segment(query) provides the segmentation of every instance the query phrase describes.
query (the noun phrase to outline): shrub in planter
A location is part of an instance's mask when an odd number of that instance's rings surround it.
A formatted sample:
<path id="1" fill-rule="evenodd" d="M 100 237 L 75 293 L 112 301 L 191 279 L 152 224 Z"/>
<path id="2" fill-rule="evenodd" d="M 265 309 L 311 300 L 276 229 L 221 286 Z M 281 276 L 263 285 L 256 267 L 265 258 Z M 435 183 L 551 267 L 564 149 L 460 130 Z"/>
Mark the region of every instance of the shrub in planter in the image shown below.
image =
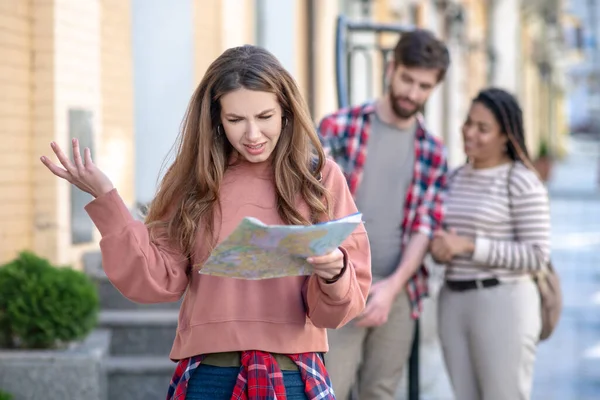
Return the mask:
<path id="1" fill-rule="evenodd" d="M 29 252 L 22 252 L 18 258 L 0 268 L 0 309 L 0 348 L 47 349 L 64 347 L 73 341 L 82 339 L 88 335 L 96 325 L 99 308 L 99 300 L 96 287 L 84 273 L 68 268 L 55 268 L 48 261 Z"/>
<path id="2" fill-rule="evenodd" d="M 12 400 L 13 398 L 13 396 L 12 395 L 1 390 L 0 391 L 0 400 Z"/>

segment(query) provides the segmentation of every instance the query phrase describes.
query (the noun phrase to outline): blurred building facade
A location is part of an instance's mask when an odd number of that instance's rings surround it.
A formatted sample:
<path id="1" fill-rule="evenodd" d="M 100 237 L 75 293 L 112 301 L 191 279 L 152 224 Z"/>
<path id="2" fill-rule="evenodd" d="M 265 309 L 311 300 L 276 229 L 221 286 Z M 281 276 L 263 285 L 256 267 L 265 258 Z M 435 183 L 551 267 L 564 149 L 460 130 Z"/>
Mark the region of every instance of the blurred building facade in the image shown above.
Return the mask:
<path id="1" fill-rule="evenodd" d="M 127 201 L 134 200 L 134 142 L 131 25 L 131 6 L 129 2 L 118 0 L 89 1 L 69 0 L 8 0 L 0 2 L 0 136 L 3 140 L 0 161 L 0 263 L 12 259 L 19 250 L 29 249 L 54 261 L 62 263 L 78 261 L 82 252 L 97 247 L 96 236 L 78 207 L 88 199 L 80 194 L 74 194 L 69 185 L 52 177 L 38 159 L 42 154 L 50 155 L 50 141 L 55 141 L 68 150 L 71 136 L 76 135 L 91 146 L 96 160 L 113 178 Z"/>
<path id="2" fill-rule="evenodd" d="M 570 125 L 572 132 L 600 134 L 600 47 L 598 43 L 600 36 L 600 4 L 595 0 L 569 0 L 566 5 L 568 12 L 571 17 L 568 22 L 567 36 L 570 48 L 578 50 L 583 56 L 581 62 L 575 63 L 569 70 L 568 76 L 570 85 L 569 97 Z"/>
<path id="3" fill-rule="evenodd" d="M 131 209 L 150 201 L 176 136 L 189 99 L 211 61 L 229 47 L 249 43 L 267 47 L 295 77 L 317 123 L 326 114 L 338 108 L 336 77 L 336 21 L 341 14 L 352 21 L 426 27 L 449 43 L 452 65 L 443 84 L 434 91 L 425 111 L 430 129 L 446 141 L 452 167 L 464 162 L 460 128 L 474 94 L 488 84 L 503 87 L 517 95 L 523 107 L 530 151 L 535 156 L 544 140 L 555 154 L 562 154 L 568 125 L 566 70 L 580 52 L 580 47 L 565 45 L 563 26 L 575 26 L 573 17 L 565 13 L 563 0 L 176 0 L 4 0 L 0 2 L 0 135 L 4 144 L 0 161 L 0 264 L 13 258 L 19 250 L 29 249 L 55 262 L 80 267 L 82 253 L 98 249 L 98 234 L 82 209 L 91 198 L 51 175 L 39 161 L 41 154 L 50 155 L 49 142 L 55 141 L 68 151 L 73 136 L 92 149 L 95 162 L 108 174 Z M 443 369 L 435 325 L 438 270 L 432 265 L 432 297 L 428 300 L 421 324 L 421 376 L 422 398 L 451 399 L 449 384 Z M 381 94 L 385 63 L 373 53 L 369 59 L 358 55 L 350 59 L 353 104 Z M 398 36 L 362 32 L 347 40 L 365 48 L 393 46 Z"/>
<path id="4" fill-rule="evenodd" d="M 96 162 L 111 178 L 128 204 L 146 203 L 152 198 L 161 168 L 176 137 L 189 98 L 210 62 L 227 48 L 246 43 L 262 45 L 274 53 L 297 80 L 316 121 L 338 108 L 335 61 L 336 19 L 342 14 L 353 20 L 426 27 L 446 40 L 451 50 L 452 66 L 444 83 L 436 91 L 425 108 L 430 128 L 447 142 L 452 166 L 464 161 L 459 130 L 473 96 L 482 87 L 492 84 L 506 88 L 518 95 L 525 111 L 529 146 L 535 155 L 541 138 L 560 149 L 560 137 L 566 132 L 564 64 L 560 57 L 562 50 L 562 0 L 180 0 L 171 3 L 164 0 L 5 0 L 0 3 L 0 131 L 5 143 L 0 160 L 0 262 L 13 258 L 18 250 L 30 249 L 58 263 L 79 264 L 82 253 L 96 247 L 99 237 L 81 208 L 90 199 L 54 177 L 39 163 L 39 155 L 50 153 L 49 143 L 53 140 L 70 150 L 70 138 L 76 136 L 92 147 Z M 374 61 L 371 71 L 364 60 L 355 59 L 353 69 L 353 98 L 356 103 L 378 95 L 384 86 L 360 87 L 367 77 L 380 83 L 385 63 Z M 354 40 L 367 43 L 378 41 L 393 45 L 398 36 L 375 38 L 364 32 Z"/>

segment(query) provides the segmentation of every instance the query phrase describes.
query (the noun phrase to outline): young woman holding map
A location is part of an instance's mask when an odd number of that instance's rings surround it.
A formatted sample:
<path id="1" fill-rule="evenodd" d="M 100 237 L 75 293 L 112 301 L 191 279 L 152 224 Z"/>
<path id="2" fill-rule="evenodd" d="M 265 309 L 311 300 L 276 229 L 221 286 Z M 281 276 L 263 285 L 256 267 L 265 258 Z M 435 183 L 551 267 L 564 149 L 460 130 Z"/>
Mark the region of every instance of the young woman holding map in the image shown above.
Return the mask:
<path id="1" fill-rule="evenodd" d="M 357 211 L 342 173 L 335 163 L 326 159 L 305 104 L 292 77 L 268 51 L 254 46 L 243 46 L 227 50 L 212 63 L 194 94 L 184 119 L 176 158 L 162 180 L 144 223 L 134 219 L 108 177 L 93 162 L 88 148 L 81 155 L 78 140 L 73 140 L 73 161 L 53 142 L 51 146 L 63 169 L 45 157 L 40 158 L 51 172 L 95 197 L 85 208 L 102 235 L 101 246 L 104 269 L 112 283 L 130 300 L 145 303 L 173 302 L 185 295 L 180 312 L 176 338 L 169 358 L 178 362 L 167 399 L 335 399 L 321 355 L 328 350 L 326 329 L 341 327 L 363 311 L 371 282 L 369 243 L 362 223 L 333 253 L 307 258 L 314 271 L 310 276 L 288 276 L 275 279 L 246 280 L 207 275 L 197 273 L 214 248 L 232 232 L 245 217 L 253 217 L 269 225 L 308 225 L 344 217 Z"/>

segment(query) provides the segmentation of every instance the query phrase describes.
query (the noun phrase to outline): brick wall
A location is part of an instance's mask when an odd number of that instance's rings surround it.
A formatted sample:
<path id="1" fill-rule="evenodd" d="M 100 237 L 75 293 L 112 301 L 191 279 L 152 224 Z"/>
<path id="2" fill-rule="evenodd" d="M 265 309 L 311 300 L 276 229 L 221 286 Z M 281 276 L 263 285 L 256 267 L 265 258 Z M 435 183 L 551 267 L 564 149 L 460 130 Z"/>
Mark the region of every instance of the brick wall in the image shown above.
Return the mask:
<path id="1" fill-rule="evenodd" d="M 93 113 L 92 128 L 96 150 L 96 161 L 115 182 L 126 201 L 133 202 L 133 100 L 130 26 L 130 2 L 125 0 L 1 0 L 0 5 L 0 129 L 0 137 L 6 145 L 0 149 L 0 263 L 12 259 L 20 250 L 30 249 L 56 263 L 79 266 L 82 252 L 97 247 L 97 236 L 92 243 L 75 246 L 71 244 L 71 213 L 70 184 L 53 177 L 39 161 L 40 154 L 51 155 L 49 143 L 55 139 L 65 150 L 70 150 L 69 109 L 85 109 Z"/>
<path id="2" fill-rule="evenodd" d="M 30 0 L 3 0 L 0 4 L 0 94 L 0 139 L 3 144 L 0 149 L 0 263 L 13 258 L 19 250 L 30 247 L 32 243 L 32 230 L 34 214 L 30 200 L 32 195 L 31 149 L 32 109 L 32 60 L 31 47 L 32 27 L 30 21 Z"/>
<path id="3" fill-rule="evenodd" d="M 56 194 L 57 182 L 49 177 L 49 172 L 38 160 L 41 155 L 49 156 L 51 152 L 49 144 L 54 138 L 55 127 L 54 102 L 55 89 L 54 80 L 55 69 L 54 58 L 55 45 L 54 40 L 54 1 L 48 0 L 34 0 L 29 2 L 31 6 L 32 33 L 31 37 L 32 63 L 31 75 L 32 83 L 32 111 L 31 129 L 32 144 L 30 157 L 33 182 L 32 195 L 26 201 L 32 205 L 34 214 L 31 236 L 31 249 L 43 256 L 52 258 L 56 256 L 55 246 L 50 245 L 55 242 L 56 222 Z"/>

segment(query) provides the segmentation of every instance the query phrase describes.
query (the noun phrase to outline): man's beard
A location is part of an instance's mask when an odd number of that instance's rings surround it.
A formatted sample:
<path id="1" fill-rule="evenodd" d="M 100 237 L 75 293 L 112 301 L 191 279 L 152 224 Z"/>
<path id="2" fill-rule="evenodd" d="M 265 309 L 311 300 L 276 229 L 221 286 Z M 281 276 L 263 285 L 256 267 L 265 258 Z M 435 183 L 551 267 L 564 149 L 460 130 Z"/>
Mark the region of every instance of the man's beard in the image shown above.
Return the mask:
<path id="1" fill-rule="evenodd" d="M 420 111 L 422 105 L 413 102 L 408 99 L 401 96 L 395 94 L 393 89 L 390 84 L 389 91 L 389 99 L 393 111 L 396 116 L 401 119 L 408 119 L 412 117 Z M 398 103 L 399 100 L 403 100 L 403 101 L 412 103 L 415 107 L 412 109 L 406 109 L 400 106 Z"/>

